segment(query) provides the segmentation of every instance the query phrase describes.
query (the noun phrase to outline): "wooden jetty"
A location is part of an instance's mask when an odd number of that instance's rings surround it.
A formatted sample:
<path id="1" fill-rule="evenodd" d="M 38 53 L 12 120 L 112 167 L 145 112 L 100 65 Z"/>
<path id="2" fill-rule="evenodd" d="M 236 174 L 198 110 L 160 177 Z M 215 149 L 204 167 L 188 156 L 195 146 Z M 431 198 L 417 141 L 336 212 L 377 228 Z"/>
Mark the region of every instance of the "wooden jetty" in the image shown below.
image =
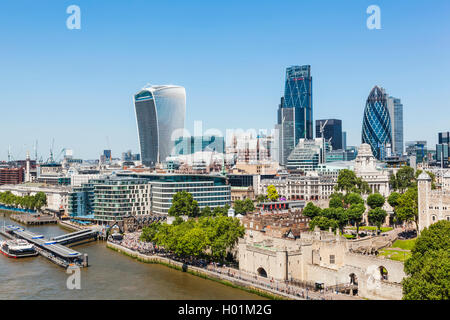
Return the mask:
<path id="1" fill-rule="evenodd" d="M 10 219 L 17 222 L 27 225 L 34 225 L 53 224 L 57 224 L 57 219 L 51 215 L 47 215 L 35 214 L 23 213 L 25 214 L 15 214 L 10 216 Z"/>

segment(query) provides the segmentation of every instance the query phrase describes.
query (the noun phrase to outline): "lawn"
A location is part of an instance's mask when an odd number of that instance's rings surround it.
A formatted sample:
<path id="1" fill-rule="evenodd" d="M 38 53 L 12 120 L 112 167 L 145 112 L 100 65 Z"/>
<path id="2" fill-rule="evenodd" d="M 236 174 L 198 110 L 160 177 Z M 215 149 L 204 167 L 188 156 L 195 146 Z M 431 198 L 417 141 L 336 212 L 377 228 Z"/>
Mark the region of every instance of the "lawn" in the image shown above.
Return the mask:
<path id="1" fill-rule="evenodd" d="M 358 229 L 361 230 L 376 231 L 377 229 L 377 227 L 375 226 L 362 226 Z M 391 227 L 381 227 L 381 232 L 385 232 L 393 230 L 393 228 Z M 351 230 L 356 230 L 356 227 L 350 227 Z"/>
<path id="2" fill-rule="evenodd" d="M 391 249 L 383 249 L 379 251 L 379 256 L 385 256 L 389 259 L 404 262 L 409 258 L 411 257 L 411 252 L 407 251 L 402 251 Z"/>
<path id="3" fill-rule="evenodd" d="M 393 243 L 392 248 L 398 248 L 406 250 L 411 250 L 414 246 L 416 239 L 411 239 L 409 240 L 397 240 Z"/>

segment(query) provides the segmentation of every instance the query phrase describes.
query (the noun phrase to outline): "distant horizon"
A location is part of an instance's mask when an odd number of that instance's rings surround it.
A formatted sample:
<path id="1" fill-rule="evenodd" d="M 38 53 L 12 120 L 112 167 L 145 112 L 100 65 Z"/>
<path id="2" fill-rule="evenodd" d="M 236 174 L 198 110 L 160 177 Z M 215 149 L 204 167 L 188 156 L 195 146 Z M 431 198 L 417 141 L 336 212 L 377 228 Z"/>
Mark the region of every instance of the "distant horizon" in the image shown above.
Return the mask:
<path id="1" fill-rule="evenodd" d="M 34 161 L 34 143 L 38 140 L 38 155 L 46 161 L 53 138 L 55 156 L 64 148 L 73 150 L 73 158 L 96 160 L 105 149 L 111 149 L 114 158 L 120 158 L 123 152 L 140 153 L 133 102 L 133 95 L 150 83 L 183 86 L 186 90 L 186 129 L 193 134 L 195 121 L 203 121 L 203 131 L 213 128 L 222 131 L 225 138 L 227 129 L 260 129 L 273 130 L 277 121 L 278 104 L 283 94 L 286 67 L 294 65 L 310 65 L 313 82 L 313 133 L 316 119 L 342 119 L 342 131 L 347 132 L 347 146 L 360 146 L 363 114 L 367 96 L 375 85 L 383 87 L 388 95 L 400 99 L 403 105 L 404 125 L 404 142 L 425 140 L 429 150 L 434 150 L 438 141 L 438 133 L 450 131 L 450 124 L 445 112 L 450 106 L 449 80 L 450 68 L 450 41 L 449 1 L 437 0 L 431 5 L 422 1 L 376 1 L 381 11 L 381 29 L 369 30 L 366 25 L 368 7 L 372 1 L 339 2 L 326 0 L 313 2 L 288 0 L 275 3 L 268 1 L 189 2 L 177 1 L 166 3 L 138 0 L 128 3 L 78 0 L 76 4 L 81 8 L 81 30 L 70 30 L 66 27 L 68 0 L 57 3 L 28 1 L 25 10 L 23 3 L 9 2 L 0 4 L 0 25 L 4 31 L 0 36 L 5 49 L 0 52 L 2 124 L 0 128 L 0 161 L 7 161 L 9 145 L 14 159 L 25 160 L 27 150 Z"/>

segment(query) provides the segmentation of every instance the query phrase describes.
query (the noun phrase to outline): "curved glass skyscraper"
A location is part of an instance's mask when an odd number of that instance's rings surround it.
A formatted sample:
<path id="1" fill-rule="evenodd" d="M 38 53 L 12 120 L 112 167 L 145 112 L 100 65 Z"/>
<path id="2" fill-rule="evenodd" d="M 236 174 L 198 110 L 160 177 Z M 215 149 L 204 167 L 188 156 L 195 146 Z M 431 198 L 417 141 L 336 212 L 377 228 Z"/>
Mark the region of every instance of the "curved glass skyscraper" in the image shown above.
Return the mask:
<path id="1" fill-rule="evenodd" d="M 387 95 L 383 89 L 377 86 L 375 86 L 370 93 L 365 106 L 362 129 L 362 143 L 366 143 L 370 145 L 375 157 L 380 160 L 384 159 L 386 155 L 386 146 L 392 144 L 391 127 L 391 122 L 389 112 L 387 105 Z"/>
<path id="2" fill-rule="evenodd" d="M 141 159 L 143 164 L 150 167 L 154 167 L 156 163 L 163 161 L 170 155 L 174 145 L 175 136 L 172 136 L 177 129 L 184 129 L 185 114 L 186 106 L 186 95 L 185 88 L 179 86 L 167 85 L 145 87 L 134 96 L 134 101 L 140 147 Z"/>

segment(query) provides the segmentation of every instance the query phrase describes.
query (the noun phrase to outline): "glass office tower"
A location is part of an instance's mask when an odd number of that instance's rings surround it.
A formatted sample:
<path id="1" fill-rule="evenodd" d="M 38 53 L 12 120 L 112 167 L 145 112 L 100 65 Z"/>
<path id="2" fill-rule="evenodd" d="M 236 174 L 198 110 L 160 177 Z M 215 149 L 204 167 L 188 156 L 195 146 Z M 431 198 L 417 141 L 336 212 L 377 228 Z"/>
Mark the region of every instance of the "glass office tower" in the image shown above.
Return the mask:
<path id="1" fill-rule="evenodd" d="M 403 148 L 404 143 L 403 136 L 403 105 L 400 99 L 392 97 L 388 97 L 388 108 L 390 116 L 391 122 L 392 149 L 393 154 L 399 156 L 403 155 L 404 146 Z"/>
<path id="2" fill-rule="evenodd" d="M 391 122 L 389 112 L 387 106 L 387 96 L 384 89 L 377 86 L 375 86 L 370 93 L 365 106 L 362 129 L 362 143 L 366 143 L 370 145 L 374 156 L 379 160 L 383 160 L 386 155 L 386 148 L 388 145 L 392 145 L 391 126 Z"/>
<path id="3" fill-rule="evenodd" d="M 288 157 L 297 144 L 300 138 L 313 139 L 312 94 L 312 85 L 311 68 L 308 64 L 303 66 L 291 66 L 286 69 L 285 92 L 278 109 L 278 123 L 277 127 L 280 131 L 279 135 L 280 139 L 279 147 L 280 153 L 280 163 L 285 164 Z"/>
<path id="4" fill-rule="evenodd" d="M 330 140 L 331 145 L 333 150 L 337 150 L 344 149 L 342 139 L 343 139 L 342 126 L 342 121 L 337 119 L 325 119 L 321 120 L 316 120 L 316 138 L 322 138 L 321 127 L 323 127 L 323 137 L 328 141 Z"/>
<path id="5" fill-rule="evenodd" d="M 141 158 L 143 164 L 150 167 L 154 167 L 158 163 L 165 161 L 166 157 L 170 156 L 174 146 L 174 140 L 181 134 L 184 127 L 186 104 L 186 97 L 185 88 L 178 86 L 166 85 L 160 86 L 152 86 L 144 88 L 134 96 L 134 102 L 136 115 Z"/>

